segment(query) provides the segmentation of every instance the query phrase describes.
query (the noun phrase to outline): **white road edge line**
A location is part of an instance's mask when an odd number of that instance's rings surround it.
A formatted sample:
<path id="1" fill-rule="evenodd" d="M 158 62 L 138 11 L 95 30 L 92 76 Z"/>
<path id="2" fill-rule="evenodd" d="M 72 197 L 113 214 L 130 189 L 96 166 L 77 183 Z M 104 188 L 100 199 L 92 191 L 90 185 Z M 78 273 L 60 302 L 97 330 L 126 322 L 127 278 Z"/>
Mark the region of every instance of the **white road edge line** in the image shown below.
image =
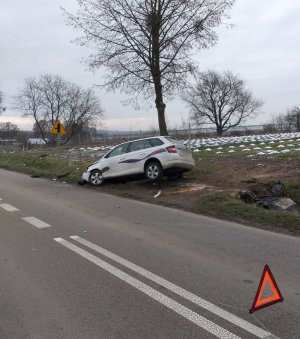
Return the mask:
<path id="1" fill-rule="evenodd" d="M 260 338 L 266 338 L 272 334 L 268 332 L 229 312 L 190 292 L 176 285 L 169 281 L 164 279 L 129 261 L 107 250 L 84 239 L 80 237 L 75 235 L 76 236 L 70 236 L 70 238 L 105 256 L 126 267 L 137 273 L 162 286 L 186 299 L 201 307 L 247 331 L 252 334 Z"/>
<path id="2" fill-rule="evenodd" d="M 21 219 L 32 225 L 36 227 L 41 229 L 50 227 L 52 226 L 34 217 L 25 217 Z"/>
<path id="3" fill-rule="evenodd" d="M 0 203 L 0 207 L 9 212 L 12 212 L 19 211 L 19 209 L 11 205 L 6 203 L 2 203 L 1 205 Z"/>
<path id="4" fill-rule="evenodd" d="M 209 332 L 214 335 L 218 338 L 223 339 L 242 339 L 235 335 L 230 332 L 182 305 L 135 278 L 97 257 L 90 253 L 62 238 L 54 238 L 55 241 L 59 243 L 63 246 L 71 250 L 110 273 L 115 276 L 144 293 L 153 299 L 162 304 L 193 323 Z"/>

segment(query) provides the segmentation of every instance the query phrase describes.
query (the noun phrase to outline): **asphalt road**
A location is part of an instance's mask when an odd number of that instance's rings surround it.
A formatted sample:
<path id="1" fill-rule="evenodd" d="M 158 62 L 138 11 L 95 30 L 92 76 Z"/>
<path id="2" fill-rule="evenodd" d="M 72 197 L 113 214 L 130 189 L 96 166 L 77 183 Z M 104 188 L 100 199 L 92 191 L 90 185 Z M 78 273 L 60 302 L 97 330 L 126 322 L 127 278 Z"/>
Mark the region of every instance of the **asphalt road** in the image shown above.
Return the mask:
<path id="1" fill-rule="evenodd" d="M 147 204 L 101 193 L 101 188 L 74 186 L 1 170 L 0 172 L 0 338 L 68 338 L 72 339 L 109 338 L 273 338 L 300 339 L 300 239 L 167 208 Z M 265 263 L 269 265 L 285 298 L 283 302 L 249 314 Z M 270 291 L 264 291 L 266 298 Z"/>

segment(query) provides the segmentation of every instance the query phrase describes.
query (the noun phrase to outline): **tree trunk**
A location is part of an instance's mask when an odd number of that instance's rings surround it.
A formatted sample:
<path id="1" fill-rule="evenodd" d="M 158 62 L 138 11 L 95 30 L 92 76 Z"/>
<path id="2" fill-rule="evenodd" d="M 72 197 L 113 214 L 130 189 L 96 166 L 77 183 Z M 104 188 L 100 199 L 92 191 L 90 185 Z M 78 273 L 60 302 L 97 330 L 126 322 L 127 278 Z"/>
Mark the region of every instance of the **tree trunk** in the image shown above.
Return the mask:
<path id="1" fill-rule="evenodd" d="M 300 112 L 296 114 L 296 122 L 297 132 L 300 132 Z"/>
<path id="2" fill-rule="evenodd" d="M 162 99 L 162 93 L 160 89 L 160 93 L 156 93 L 156 98 L 155 103 L 156 101 L 156 106 L 158 114 L 158 119 L 160 135 L 163 136 L 164 136 L 168 135 L 165 118 L 165 109 L 166 105 L 164 103 Z M 157 86 L 160 87 L 162 86 Z"/>
<path id="3" fill-rule="evenodd" d="M 223 134 L 223 130 L 222 126 L 217 126 L 217 136 L 222 136 Z"/>
<path id="4" fill-rule="evenodd" d="M 159 42 L 161 19 L 161 13 L 155 8 L 153 8 L 153 12 L 151 17 L 152 23 L 151 31 L 152 35 L 152 64 L 151 71 L 154 84 L 156 98 L 155 101 L 156 107 L 158 114 L 158 121 L 159 125 L 160 135 L 165 136 L 163 135 L 168 135 L 165 118 L 165 109 L 166 105 L 163 101 L 163 90 L 161 82 L 160 56 L 160 47 Z"/>

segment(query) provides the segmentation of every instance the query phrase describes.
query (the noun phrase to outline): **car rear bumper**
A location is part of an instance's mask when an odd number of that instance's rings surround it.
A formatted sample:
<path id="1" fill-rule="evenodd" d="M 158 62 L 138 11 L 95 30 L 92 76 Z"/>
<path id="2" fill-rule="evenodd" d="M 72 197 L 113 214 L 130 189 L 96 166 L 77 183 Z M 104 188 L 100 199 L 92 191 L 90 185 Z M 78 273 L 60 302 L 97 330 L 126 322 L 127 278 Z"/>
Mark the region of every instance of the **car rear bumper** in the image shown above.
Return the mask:
<path id="1" fill-rule="evenodd" d="M 173 160 L 165 164 L 163 164 L 163 169 L 165 170 L 169 170 L 173 168 L 180 170 L 189 171 L 194 169 L 195 168 L 195 164 L 194 161 L 189 162 L 187 161 L 177 160 Z"/>

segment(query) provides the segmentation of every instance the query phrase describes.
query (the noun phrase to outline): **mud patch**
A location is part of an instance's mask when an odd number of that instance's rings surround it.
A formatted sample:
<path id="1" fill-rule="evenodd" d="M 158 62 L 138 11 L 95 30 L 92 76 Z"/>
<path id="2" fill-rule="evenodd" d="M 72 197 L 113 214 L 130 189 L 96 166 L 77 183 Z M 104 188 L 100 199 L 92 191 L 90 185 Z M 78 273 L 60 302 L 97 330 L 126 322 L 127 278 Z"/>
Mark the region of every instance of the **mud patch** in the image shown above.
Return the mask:
<path id="1" fill-rule="evenodd" d="M 212 186 L 207 185 L 203 184 L 189 183 L 191 184 L 187 184 L 179 185 L 178 187 L 174 192 L 173 190 L 172 194 L 187 194 L 200 191 L 206 190 L 210 190 L 210 191 L 214 190 L 214 187 Z"/>

